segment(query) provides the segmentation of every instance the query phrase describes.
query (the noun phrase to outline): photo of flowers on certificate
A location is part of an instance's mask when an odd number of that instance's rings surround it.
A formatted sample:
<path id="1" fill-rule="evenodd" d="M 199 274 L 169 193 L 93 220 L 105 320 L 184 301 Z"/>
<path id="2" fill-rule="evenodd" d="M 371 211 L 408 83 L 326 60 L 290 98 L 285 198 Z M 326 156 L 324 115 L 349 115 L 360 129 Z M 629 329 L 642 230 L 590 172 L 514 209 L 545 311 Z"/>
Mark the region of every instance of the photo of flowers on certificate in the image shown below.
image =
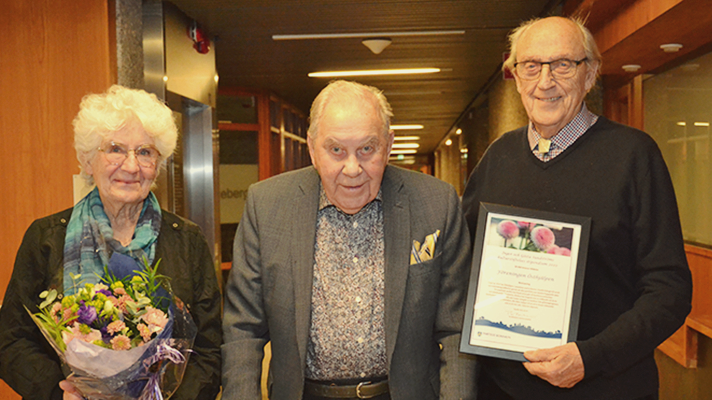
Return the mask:
<path id="1" fill-rule="evenodd" d="M 473 253 L 473 260 L 461 346 L 462 352 L 522 361 L 526 361 L 522 353 L 528 350 L 555 347 L 576 339 L 590 224 L 590 218 L 482 203 L 480 209 Z"/>

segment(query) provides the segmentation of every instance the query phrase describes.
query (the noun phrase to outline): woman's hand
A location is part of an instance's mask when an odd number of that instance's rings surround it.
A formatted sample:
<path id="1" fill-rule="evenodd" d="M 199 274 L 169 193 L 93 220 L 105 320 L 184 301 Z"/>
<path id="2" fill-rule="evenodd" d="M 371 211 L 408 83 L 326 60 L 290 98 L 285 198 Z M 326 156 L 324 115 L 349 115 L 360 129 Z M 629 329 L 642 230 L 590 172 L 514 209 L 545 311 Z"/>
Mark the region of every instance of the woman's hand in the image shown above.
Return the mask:
<path id="1" fill-rule="evenodd" d="M 63 400 L 81 400 L 85 399 L 79 390 L 75 388 L 72 384 L 65 380 L 64 380 L 59 383 L 60 388 L 64 391 Z"/>

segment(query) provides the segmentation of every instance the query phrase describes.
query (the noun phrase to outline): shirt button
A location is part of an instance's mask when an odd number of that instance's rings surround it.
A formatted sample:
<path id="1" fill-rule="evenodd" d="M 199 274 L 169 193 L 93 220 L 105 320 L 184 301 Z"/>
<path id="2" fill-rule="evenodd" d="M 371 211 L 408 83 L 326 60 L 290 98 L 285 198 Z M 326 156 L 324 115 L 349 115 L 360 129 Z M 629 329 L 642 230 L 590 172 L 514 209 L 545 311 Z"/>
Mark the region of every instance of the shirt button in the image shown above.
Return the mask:
<path id="1" fill-rule="evenodd" d="M 357 340 L 358 343 L 360 344 L 364 342 L 364 339 L 361 337 L 360 336 Z"/>
<path id="2" fill-rule="evenodd" d="M 358 222 L 354 221 L 353 226 L 353 228 L 357 228 L 358 226 Z"/>
<path id="3" fill-rule="evenodd" d="M 366 376 L 365 372 L 361 372 L 363 373 L 360 373 L 360 377 L 363 378 Z"/>
<path id="4" fill-rule="evenodd" d="M 358 261 L 358 257 L 354 257 L 352 261 L 354 262 L 352 263 L 357 263 Z"/>
<path id="5" fill-rule="evenodd" d="M 362 300 L 360 296 L 356 296 L 355 301 L 358 303 L 360 303 Z"/>

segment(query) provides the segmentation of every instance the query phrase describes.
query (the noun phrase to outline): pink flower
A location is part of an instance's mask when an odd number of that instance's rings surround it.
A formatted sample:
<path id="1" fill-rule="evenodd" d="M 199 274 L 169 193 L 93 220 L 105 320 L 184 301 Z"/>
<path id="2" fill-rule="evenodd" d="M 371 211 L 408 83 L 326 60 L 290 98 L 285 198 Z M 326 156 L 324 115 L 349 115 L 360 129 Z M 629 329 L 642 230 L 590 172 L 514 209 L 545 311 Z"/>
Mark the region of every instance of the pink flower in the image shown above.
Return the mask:
<path id="1" fill-rule="evenodd" d="M 62 311 L 62 307 L 61 303 L 57 302 L 58 303 L 54 303 L 51 310 L 51 314 L 55 322 L 59 322 L 59 319 L 58 314 Z"/>
<path id="2" fill-rule="evenodd" d="M 125 314 L 127 310 L 126 308 L 126 304 L 128 301 L 132 301 L 131 297 L 125 294 L 118 298 L 118 299 L 113 297 L 109 297 L 109 299 L 115 307 L 119 309 L 123 314 Z"/>
<path id="3" fill-rule="evenodd" d="M 114 350 L 127 350 L 131 349 L 130 339 L 125 335 L 118 335 L 110 341 L 111 345 Z"/>
<path id="4" fill-rule="evenodd" d="M 497 233 L 501 236 L 506 239 L 511 239 L 515 238 L 519 236 L 519 228 L 515 222 L 508 220 L 500 222 L 497 226 Z"/>
<path id="5" fill-rule="evenodd" d="M 112 334 L 117 333 L 123 330 L 126 326 L 122 321 L 118 320 L 111 323 L 107 326 L 107 332 L 111 333 Z"/>
<path id="6" fill-rule="evenodd" d="M 122 287 L 118 287 L 114 289 L 114 294 L 117 295 L 125 295 L 127 294 L 124 288 Z"/>
<path id="7" fill-rule="evenodd" d="M 81 332 L 81 324 L 75 323 L 69 327 L 70 331 L 62 331 L 62 336 L 65 344 L 67 344 L 74 339 L 78 339 L 86 342 L 91 343 L 98 340 L 102 340 L 102 336 L 100 331 L 95 329 L 90 329 L 89 333 L 85 334 Z"/>
<path id="8" fill-rule="evenodd" d="M 98 283 L 96 284 L 95 284 L 93 289 L 94 289 L 95 293 L 96 292 L 104 290 L 108 290 L 109 288 L 108 286 L 102 283 Z"/>
<path id="9" fill-rule="evenodd" d="M 136 326 L 138 330 L 144 341 L 149 341 L 152 335 L 152 333 L 148 326 L 142 323 L 140 323 Z"/>
<path id="10" fill-rule="evenodd" d="M 518 221 L 517 224 L 520 229 L 528 230 L 533 228 L 536 224 L 536 223 L 522 221 Z"/>
<path id="11" fill-rule="evenodd" d="M 531 233 L 531 240 L 539 249 L 543 251 L 548 251 L 553 245 L 554 247 L 555 237 L 552 231 L 548 227 L 540 226 L 533 229 Z"/>
<path id="12" fill-rule="evenodd" d="M 546 252 L 549 254 L 568 256 L 572 255 L 570 249 L 563 247 L 561 247 L 554 245 Z"/>
<path id="13" fill-rule="evenodd" d="M 150 306 L 146 306 L 146 313 L 140 318 L 150 326 L 154 325 L 161 328 L 165 327 L 165 326 L 168 321 L 166 314 L 162 311 Z"/>

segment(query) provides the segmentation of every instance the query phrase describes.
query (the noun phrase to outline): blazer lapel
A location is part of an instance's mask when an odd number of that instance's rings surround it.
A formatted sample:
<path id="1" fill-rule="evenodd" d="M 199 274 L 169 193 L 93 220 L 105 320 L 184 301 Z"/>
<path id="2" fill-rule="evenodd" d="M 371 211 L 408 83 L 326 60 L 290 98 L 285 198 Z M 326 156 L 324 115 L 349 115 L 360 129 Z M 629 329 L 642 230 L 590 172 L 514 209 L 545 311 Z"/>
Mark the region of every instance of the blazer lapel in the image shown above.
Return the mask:
<path id="1" fill-rule="evenodd" d="M 313 282 L 313 272 L 314 246 L 319 193 L 319 177 L 316 170 L 312 168 L 313 173 L 308 175 L 306 179 L 300 183 L 294 199 L 292 225 L 290 230 L 291 240 L 290 250 L 294 288 L 295 322 L 298 347 L 302 365 L 304 365 L 306 358 L 306 352 L 309 335 L 311 304 L 311 297 Z"/>
<path id="2" fill-rule="evenodd" d="M 385 171 L 382 185 L 385 241 L 385 329 L 388 363 L 390 364 L 395 346 L 403 304 L 409 264 L 410 245 L 410 212 L 409 197 L 405 194 L 404 184 L 400 178 L 396 168 L 388 166 Z"/>

